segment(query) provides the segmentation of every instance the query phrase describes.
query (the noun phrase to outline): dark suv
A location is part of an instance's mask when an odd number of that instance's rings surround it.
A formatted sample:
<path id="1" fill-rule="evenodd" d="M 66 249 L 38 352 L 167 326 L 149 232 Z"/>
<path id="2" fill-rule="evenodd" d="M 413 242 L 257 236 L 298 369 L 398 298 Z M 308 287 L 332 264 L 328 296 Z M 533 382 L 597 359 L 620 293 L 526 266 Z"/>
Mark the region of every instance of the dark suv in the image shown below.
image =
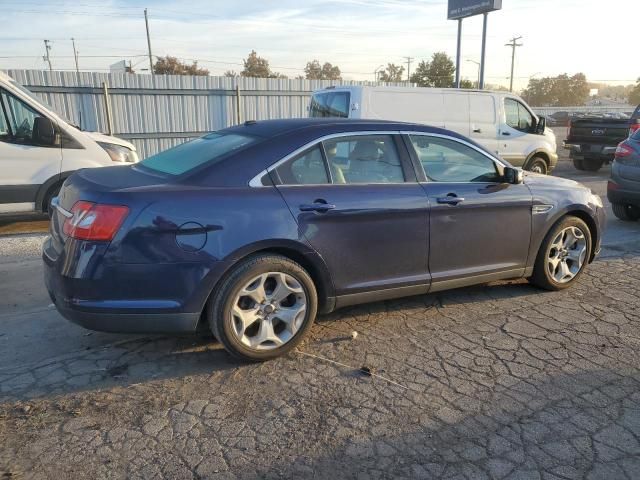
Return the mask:
<path id="1" fill-rule="evenodd" d="M 640 129 L 636 129 L 632 135 L 626 140 L 620 143 L 615 152 L 615 158 L 612 165 L 611 178 L 608 183 L 607 193 L 609 201 L 611 202 L 614 214 L 620 219 L 626 221 L 634 221 L 640 219 Z"/>

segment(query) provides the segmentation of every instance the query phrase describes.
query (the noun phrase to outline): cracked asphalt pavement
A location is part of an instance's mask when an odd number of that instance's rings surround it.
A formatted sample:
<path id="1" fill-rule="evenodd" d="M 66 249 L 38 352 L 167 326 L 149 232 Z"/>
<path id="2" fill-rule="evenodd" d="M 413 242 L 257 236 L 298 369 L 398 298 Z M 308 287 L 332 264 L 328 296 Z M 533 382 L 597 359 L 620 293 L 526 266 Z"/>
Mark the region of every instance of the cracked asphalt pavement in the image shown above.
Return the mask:
<path id="1" fill-rule="evenodd" d="M 185 479 L 321 478 L 574 479 L 639 479 L 640 471 L 640 223 L 625 224 L 613 218 L 610 211 L 603 252 L 575 287 L 562 292 L 542 292 L 521 281 L 498 283 L 345 309 L 319 318 L 309 338 L 294 354 L 263 364 L 243 364 L 232 359 L 209 337 L 127 336 L 90 332 L 63 320 L 51 306 L 41 279 L 40 250 L 43 234 L 0 237 L 0 478 Z M 596 174 L 577 173 L 564 161 L 555 173 L 585 182 L 597 193 L 604 194 L 608 168 Z"/>

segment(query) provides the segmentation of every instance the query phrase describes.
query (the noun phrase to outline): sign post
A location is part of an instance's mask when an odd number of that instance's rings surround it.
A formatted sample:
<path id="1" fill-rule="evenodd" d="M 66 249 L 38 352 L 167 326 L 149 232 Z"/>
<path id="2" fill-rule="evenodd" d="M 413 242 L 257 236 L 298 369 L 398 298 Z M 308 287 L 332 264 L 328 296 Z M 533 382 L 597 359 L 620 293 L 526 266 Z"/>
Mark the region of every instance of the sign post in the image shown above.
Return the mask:
<path id="1" fill-rule="evenodd" d="M 481 14 L 484 14 L 483 24 L 482 47 L 480 71 L 479 89 L 484 89 L 484 83 L 485 61 L 486 45 L 487 25 L 488 13 L 502 8 L 502 0 L 448 0 L 448 20 L 458 20 L 457 54 L 456 63 L 456 88 L 460 87 L 461 44 L 462 22 L 464 18 Z"/>

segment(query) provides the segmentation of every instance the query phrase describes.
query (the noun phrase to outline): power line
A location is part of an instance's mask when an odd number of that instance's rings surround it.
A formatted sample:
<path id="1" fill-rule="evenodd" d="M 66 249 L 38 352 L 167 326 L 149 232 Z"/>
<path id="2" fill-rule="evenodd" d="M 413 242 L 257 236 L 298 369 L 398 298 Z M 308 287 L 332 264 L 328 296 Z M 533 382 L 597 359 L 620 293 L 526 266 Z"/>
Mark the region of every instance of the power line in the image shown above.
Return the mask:
<path id="1" fill-rule="evenodd" d="M 150 71 L 151 75 L 154 75 L 153 65 L 152 54 L 150 36 L 149 30 L 148 15 L 147 9 L 145 7 L 144 12 L 145 23 L 146 29 L 146 33 L 148 49 L 148 54 L 150 67 Z"/>
<path id="2" fill-rule="evenodd" d="M 404 58 L 406 59 L 407 67 L 407 72 L 408 78 L 407 76 L 408 81 L 410 81 L 411 75 L 411 64 L 414 59 L 414 57 L 406 56 L 402 58 Z"/>
<path id="3" fill-rule="evenodd" d="M 49 71 L 52 72 L 52 64 L 50 58 L 50 52 L 51 48 L 49 40 L 45 39 L 44 41 L 45 49 L 45 55 L 43 56 L 43 60 L 47 62 L 48 62 L 49 67 Z"/>
<path id="4" fill-rule="evenodd" d="M 517 47 L 523 46 L 523 43 L 517 43 L 518 40 L 522 39 L 522 35 L 511 39 L 509 43 L 504 45 L 512 48 L 511 70 L 510 81 L 510 86 L 509 91 L 513 93 L 514 63 L 515 65 L 515 52 Z"/>

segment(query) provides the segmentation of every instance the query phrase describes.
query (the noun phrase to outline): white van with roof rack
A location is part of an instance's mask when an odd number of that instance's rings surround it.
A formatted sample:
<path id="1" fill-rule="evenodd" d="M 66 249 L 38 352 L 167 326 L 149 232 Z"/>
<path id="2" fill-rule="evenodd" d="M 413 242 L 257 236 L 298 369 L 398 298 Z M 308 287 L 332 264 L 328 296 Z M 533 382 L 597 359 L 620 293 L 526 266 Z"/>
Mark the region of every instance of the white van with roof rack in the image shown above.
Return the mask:
<path id="1" fill-rule="evenodd" d="M 313 92 L 309 109 L 310 117 L 333 117 L 363 119 L 380 119 L 418 123 L 447 129 L 468 137 L 512 164 L 530 171 L 547 174 L 552 171 L 558 161 L 556 139 L 552 130 L 546 127 L 546 118 L 535 115 L 530 107 L 519 97 L 510 93 L 479 90 L 368 86 L 337 86 Z"/>
<path id="2" fill-rule="evenodd" d="M 66 122 L 27 90 L 7 75 L 0 71 L 0 213 L 47 212 L 52 198 L 56 196 L 64 180 L 78 169 L 138 162 L 138 158 L 135 147 L 130 143 L 115 137 L 93 132 L 84 132 Z"/>

